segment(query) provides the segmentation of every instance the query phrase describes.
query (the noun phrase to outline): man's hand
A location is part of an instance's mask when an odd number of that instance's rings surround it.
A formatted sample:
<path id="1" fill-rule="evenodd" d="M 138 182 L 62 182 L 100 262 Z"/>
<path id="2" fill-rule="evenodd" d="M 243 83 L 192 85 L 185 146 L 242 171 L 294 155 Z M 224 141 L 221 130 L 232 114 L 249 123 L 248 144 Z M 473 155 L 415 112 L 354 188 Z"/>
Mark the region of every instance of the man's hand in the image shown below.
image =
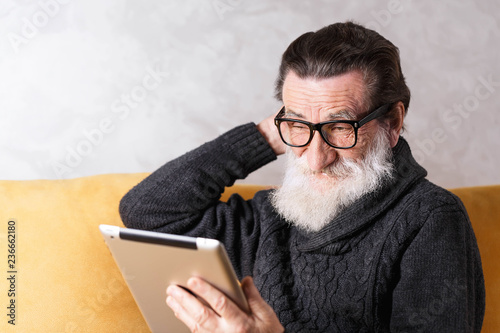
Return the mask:
<path id="1" fill-rule="evenodd" d="M 229 332 L 233 333 L 246 332 L 267 332 L 271 333 L 284 332 L 284 329 L 273 310 L 261 297 L 253 282 L 252 277 L 247 277 L 242 280 L 242 287 L 250 307 L 251 315 L 244 312 L 221 292 L 200 278 L 193 278 L 189 279 L 187 285 L 190 290 L 204 299 L 212 308 L 205 306 L 194 296 L 180 287 L 172 285 L 167 288 L 167 305 L 174 311 L 175 315 L 187 325 L 192 332 Z"/>
<path id="2" fill-rule="evenodd" d="M 278 155 L 285 153 L 285 145 L 281 139 L 277 128 L 274 123 L 274 119 L 276 115 L 273 115 L 260 122 L 257 126 L 257 128 L 259 131 L 265 138 L 277 156 Z"/>

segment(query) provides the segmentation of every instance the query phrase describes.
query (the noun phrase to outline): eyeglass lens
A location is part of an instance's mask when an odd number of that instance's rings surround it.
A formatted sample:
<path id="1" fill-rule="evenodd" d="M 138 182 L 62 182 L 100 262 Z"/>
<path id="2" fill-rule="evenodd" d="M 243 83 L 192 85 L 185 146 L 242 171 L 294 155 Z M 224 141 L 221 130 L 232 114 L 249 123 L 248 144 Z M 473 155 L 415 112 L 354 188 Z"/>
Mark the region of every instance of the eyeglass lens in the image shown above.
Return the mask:
<path id="1" fill-rule="evenodd" d="M 330 144 L 337 147 L 349 147 L 355 144 L 356 138 L 354 127 L 348 123 L 328 123 L 322 125 L 321 129 L 322 137 Z M 295 146 L 303 146 L 307 144 L 313 134 L 312 129 L 307 125 L 303 123 L 291 120 L 282 120 L 279 128 L 284 141 L 288 144 Z"/>

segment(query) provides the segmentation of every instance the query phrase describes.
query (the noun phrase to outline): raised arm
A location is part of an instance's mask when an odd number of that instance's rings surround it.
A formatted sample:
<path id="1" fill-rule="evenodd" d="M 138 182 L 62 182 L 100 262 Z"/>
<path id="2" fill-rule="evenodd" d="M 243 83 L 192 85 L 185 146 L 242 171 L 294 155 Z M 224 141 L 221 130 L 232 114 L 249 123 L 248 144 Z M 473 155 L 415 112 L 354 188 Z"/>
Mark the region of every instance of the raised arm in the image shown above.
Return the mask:
<path id="1" fill-rule="evenodd" d="M 247 124 L 234 129 L 190 152 L 164 165 L 127 193 L 120 203 L 120 213 L 124 224 L 128 227 L 174 233 L 191 234 L 206 234 L 206 232 L 196 232 L 199 227 L 207 230 L 207 226 L 198 226 L 204 216 L 208 216 L 204 222 L 212 224 L 209 228 L 217 228 L 225 225 L 223 219 L 228 217 L 217 213 L 216 205 L 225 187 L 233 185 L 236 179 L 243 179 L 251 172 L 275 159 L 275 155 L 265 139 L 259 132 L 254 124 Z"/>

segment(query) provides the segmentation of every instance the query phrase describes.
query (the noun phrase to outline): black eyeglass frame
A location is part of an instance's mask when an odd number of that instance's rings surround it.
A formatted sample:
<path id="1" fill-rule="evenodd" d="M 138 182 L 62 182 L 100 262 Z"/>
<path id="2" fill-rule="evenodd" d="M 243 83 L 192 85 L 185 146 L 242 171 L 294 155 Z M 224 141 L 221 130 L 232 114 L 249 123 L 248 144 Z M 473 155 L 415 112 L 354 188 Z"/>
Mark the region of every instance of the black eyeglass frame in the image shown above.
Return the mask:
<path id="1" fill-rule="evenodd" d="M 358 133 L 358 129 L 367 123 L 381 116 L 385 115 L 390 108 L 393 103 L 387 103 L 377 108 L 362 119 L 358 121 L 350 120 L 335 120 L 317 123 L 315 124 L 302 120 L 287 118 L 281 118 L 285 113 L 285 107 L 284 105 L 274 119 L 275 126 L 277 127 L 278 131 L 283 142 L 287 145 L 293 147 L 304 147 L 308 145 L 313 140 L 314 131 L 317 131 L 325 142 L 330 146 L 337 149 L 349 149 L 354 147 L 357 143 Z M 322 126 L 333 123 L 342 123 L 349 124 L 353 127 L 354 131 L 355 137 L 354 143 L 350 146 L 346 147 L 342 147 L 336 146 L 327 141 L 321 130 Z M 284 121 L 290 121 L 297 122 L 301 123 L 305 125 L 309 128 L 310 132 L 309 140 L 305 144 L 301 145 L 295 145 L 288 143 L 285 141 L 281 132 L 280 125 Z"/>

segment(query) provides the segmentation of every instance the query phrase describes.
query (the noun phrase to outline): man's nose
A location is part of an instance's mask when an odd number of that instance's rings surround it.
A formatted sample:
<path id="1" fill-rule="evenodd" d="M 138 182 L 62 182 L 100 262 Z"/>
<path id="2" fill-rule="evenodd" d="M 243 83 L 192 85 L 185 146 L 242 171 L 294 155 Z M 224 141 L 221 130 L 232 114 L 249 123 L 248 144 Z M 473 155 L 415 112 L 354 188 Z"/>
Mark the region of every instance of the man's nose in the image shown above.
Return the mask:
<path id="1" fill-rule="evenodd" d="M 323 170 L 332 163 L 334 162 L 337 157 L 337 153 L 335 149 L 329 146 L 323 139 L 319 133 L 315 131 L 313 138 L 308 146 L 306 151 L 309 168 L 313 171 L 317 171 L 319 172 Z"/>

